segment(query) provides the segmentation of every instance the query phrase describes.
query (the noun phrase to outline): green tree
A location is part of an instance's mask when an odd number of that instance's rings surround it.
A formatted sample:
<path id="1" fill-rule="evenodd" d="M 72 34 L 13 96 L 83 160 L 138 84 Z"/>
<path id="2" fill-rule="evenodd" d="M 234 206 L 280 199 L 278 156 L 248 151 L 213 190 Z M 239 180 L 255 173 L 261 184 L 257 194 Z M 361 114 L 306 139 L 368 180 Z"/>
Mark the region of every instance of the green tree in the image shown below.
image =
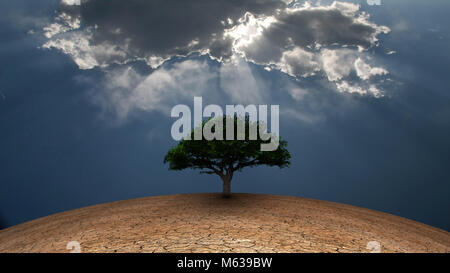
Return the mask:
<path id="1" fill-rule="evenodd" d="M 206 140 L 204 137 L 200 140 L 193 140 L 195 131 L 204 128 L 207 122 L 203 122 L 201 128 L 200 126 L 190 133 L 190 140 L 183 139 L 174 147 L 170 149 L 164 159 L 164 163 L 169 163 L 169 170 L 200 169 L 201 173 L 212 174 L 217 174 L 223 180 L 223 197 L 231 197 L 231 181 L 235 172 L 240 171 L 246 167 L 253 167 L 262 165 L 275 166 L 282 168 L 289 166 L 291 156 L 287 149 L 287 142 L 278 137 L 279 143 L 278 148 L 273 151 L 261 151 L 261 144 L 270 142 L 268 141 L 262 141 L 259 132 L 260 122 L 251 123 L 247 116 L 245 119 L 225 117 L 219 117 L 215 119 L 223 119 L 223 125 L 228 121 L 234 122 L 234 140 Z M 243 140 L 237 140 L 237 131 L 239 121 L 243 126 L 245 123 L 245 136 Z M 250 126 L 256 126 L 257 136 L 257 140 L 251 140 L 249 133 Z M 211 131 L 215 133 L 218 128 L 223 130 L 223 136 L 227 136 L 225 124 L 220 128 L 217 126 L 212 126 Z"/>

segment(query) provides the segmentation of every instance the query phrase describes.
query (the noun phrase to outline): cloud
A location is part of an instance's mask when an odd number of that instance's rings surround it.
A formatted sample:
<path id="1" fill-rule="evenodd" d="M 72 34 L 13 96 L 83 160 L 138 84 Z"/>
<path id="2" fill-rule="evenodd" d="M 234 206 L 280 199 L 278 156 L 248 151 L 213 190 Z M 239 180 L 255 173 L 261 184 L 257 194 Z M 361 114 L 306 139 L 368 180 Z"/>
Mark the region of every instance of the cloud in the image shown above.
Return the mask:
<path id="1" fill-rule="evenodd" d="M 321 70 L 321 67 L 316 55 L 303 49 L 295 46 L 292 50 L 288 50 L 284 51 L 279 62 L 274 66 L 283 72 L 293 76 L 298 76 L 305 77 L 314 75 L 317 72 Z"/>
<path id="2" fill-rule="evenodd" d="M 233 49 L 242 54 L 249 60 L 261 64 L 277 63 L 281 61 L 284 52 L 290 48 L 295 47 L 306 49 L 335 45 L 359 47 L 361 49 L 366 49 L 374 45 L 378 41 L 377 36 L 381 33 L 387 33 L 391 30 L 384 26 L 379 26 L 370 22 L 368 14 L 359 11 L 359 5 L 343 2 L 334 2 L 329 6 L 313 6 L 305 3 L 303 6 L 283 9 L 270 16 L 261 16 L 257 17 L 248 12 L 240 22 L 240 24 L 226 31 L 226 36 L 234 38 Z"/>
<path id="3" fill-rule="evenodd" d="M 299 101 L 303 99 L 308 93 L 309 92 L 305 89 L 300 87 L 294 86 L 295 87 L 288 88 L 288 92 L 294 100 Z"/>
<path id="4" fill-rule="evenodd" d="M 219 75 L 222 89 L 232 98 L 243 102 L 260 100 L 263 93 L 256 90 L 261 87 L 246 63 L 251 63 L 264 67 L 267 71 L 278 70 L 295 78 L 301 79 L 313 76 L 323 77 L 334 84 L 337 91 L 382 96 L 383 92 L 376 81 L 376 76 L 384 76 L 388 74 L 387 69 L 377 65 L 367 50 L 377 45 L 379 35 L 391 31 L 388 27 L 378 25 L 370 21 L 370 17 L 366 12 L 360 11 L 359 5 L 336 1 L 328 5 L 307 3 L 300 5 L 295 2 L 275 0 L 251 0 L 247 1 L 205 0 L 190 1 L 166 0 L 145 1 L 137 0 L 88 0 L 79 2 L 64 0 L 58 10 L 54 22 L 43 29 L 48 40 L 42 48 L 60 50 L 71 57 L 80 69 L 105 68 L 113 64 L 128 66 L 134 61 L 143 61 L 158 73 L 158 67 L 174 57 L 186 57 L 194 54 L 205 55 L 218 62 L 221 67 Z M 372 91 L 360 89 L 370 85 Z"/>
<path id="5" fill-rule="evenodd" d="M 354 64 L 357 75 L 363 80 L 367 80 L 371 78 L 372 76 L 381 75 L 385 75 L 389 73 L 384 68 L 378 67 L 372 67 L 368 64 L 363 61 L 359 56 L 355 61 Z"/>
<path id="6" fill-rule="evenodd" d="M 52 38 L 53 36 L 73 30 L 79 29 L 80 27 L 80 19 L 77 17 L 72 17 L 72 16 L 65 13 L 62 13 L 55 17 L 55 22 L 45 27 L 44 28 L 44 36 L 47 38 Z"/>
<path id="7" fill-rule="evenodd" d="M 249 13 L 233 28 L 225 30 L 225 36 L 233 38 L 233 50 L 244 57 L 248 61 L 265 66 L 269 69 L 277 69 L 294 77 L 303 78 L 316 75 L 322 73 L 330 82 L 334 82 L 338 91 L 365 94 L 375 94 L 382 96 L 382 91 L 373 82 L 371 90 L 356 92 L 355 85 L 350 86 L 344 79 L 350 76 L 353 71 L 360 81 L 364 82 L 377 75 L 381 76 L 388 74 L 387 69 L 380 67 L 373 67 L 366 51 L 378 42 L 377 36 L 382 33 L 388 33 L 390 29 L 384 26 L 379 26 L 369 21 L 369 15 L 359 11 L 359 6 L 355 4 L 339 2 L 334 2 L 330 5 L 324 6 L 307 4 L 282 10 L 269 17 L 265 16 L 257 17 Z M 360 83 L 358 89 L 365 85 Z"/>
<path id="8" fill-rule="evenodd" d="M 291 107 L 289 108 L 282 109 L 280 114 L 283 118 L 287 118 L 291 119 L 305 123 L 315 123 L 323 120 L 323 117 L 319 115 L 309 113 L 305 111 L 300 111 L 294 108 Z"/>
<path id="9" fill-rule="evenodd" d="M 97 89 L 92 95 L 96 103 L 102 106 L 105 111 L 113 111 L 120 120 L 124 120 L 131 114 L 136 111 L 158 111 L 166 113 L 170 113 L 170 109 L 185 99 L 191 101 L 193 96 L 201 96 L 207 94 L 211 87 L 211 81 L 217 77 L 217 72 L 212 70 L 209 66 L 206 61 L 187 60 L 173 64 L 173 67 L 161 67 L 149 75 L 143 75 L 130 66 L 123 68 L 108 70 L 105 78 Z"/>
<path id="10" fill-rule="evenodd" d="M 337 83 L 336 82 L 337 88 L 340 92 L 355 93 L 362 95 L 370 94 L 376 97 L 382 97 L 383 95 L 381 91 L 376 85 L 372 84 L 366 85 L 366 86 L 358 84 L 353 84 L 347 81 L 341 81 Z"/>
<path id="11" fill-rule="evenodd" d="M 223 63 L 220 68 L 220 86 L 223 90 L 231 99 L 234 103 L 249 104 L 256 104 L 262 101 L 264 87 L 260 86 L 257 80 L 253 74 L 247 62 L 245 62 L 240 56 L 233 56 L 231 61 Z"/>
<path id="12" fill-rule="evenodd" d="M 92 38 L 92 33 L 89 29 L 84 31 L 78 31 L 70 33 L 67 37 L 63 36 L 57 39 L 51 40 L 44 44 L 43 48 L 49 49 L 54 48 L 59 50 L 71 56 L 73 60 L 78 66 L 81 69 L 91 69 L 95 67 L 105 67 L 113 63 L 128 63 L 127 59 L 128 55 L 126 51 L 124 51 L 122 46 L 105 41 L 105 42 L 92 45 L 90 41 Z"/>
<path id="13" fill-rule="evenodd" d="M 349 76 L 350 72 L 352 71 L 354 62 L 356 57 L 355 56 L 355 50 L 343 49 L 332 50 L 326 49 L 321 51 L 320 58 L 323 70 L 325 73 L 329 81 L 336 81 L 340 80 L 345 77 Z"/>
<path id="14" fill-rule="evenodd" d="M 60 2 L 64 5 L 71 6 L 77 5 L 77 6 L 81 5 L 81 0 L 62 0 L 62 2 Z"/>
<path id="15" fill-rule="evenodd" d="M 247 12 L 260 15 L 273 13 L 276 9 L 286 7 L 283 2 L 276 0 L 229 1 L 223 0 L 211 1 L 207 0 L 185 1 L 181 2 L 177 0 L 155 0 L 151 1 L 133 0 L 124 1 L 118 0 L 90 0 L 81 2 L 81 6 L 77 7 L 64 5 L 59 8 L 58 13 L 70 18 L 76 18 L 81 21 L 86 28 L 90 29 L 89 42 L 90 47 L 105 44 L 114 44 L 127 53 L 127 59 L 130 61 L 139 59 L 148 60 L 152 58 L 167 59 L 176 55 L 187 55 L 193 52 L 201 52 L 218 59 L 231 57 L 231 41 L 223 36 L 224 29 L 231 26 Z M 74 47 L 74 52 L 65 52 L 70 55 L 79 55 Z M 52 36 L 59 34 L 56 30 L 51 32 Z M 69 35 L 61 39 L 71 39 Z"/>
<path id="16" fill-rule="evenodd" d="M 408 24 L 405 20 L 402 20 L 397 22 L 393 25 L 392 30 L 395 32 L 404 32 L 409 30 L 410 28 Z"/>
<path id="17" fill-rule="evenodd" d="M 204 104 L 221 102 L 225 104 L 283 104 L 281 114 L 286 118 L 306 123 L 313 123 L 321 121 L 325 118 L 321 112 L 323 108 L 318 101 L 320 96 L 311 96 L 310 90 L 300 86 L 294 81 L 285 78 L 279 87 L 284 91 L 279 94 L 270 93 L 268 88 L 263 86 L 268 83 L 259 74 L 254 72 L 247 62 L 236 56 L 231 61 L 225 63 L 218 67 L 210 66 L 212 61 L 205 58 L 198 60 L 194 58 L 172 62 L 165 64 L 149 74 L 138 71 L 130 65 L 105 70 L 106 76 L 92 91 L 91 95 L 95 103 L 101 107 L 106 114 L 113 114 L 119 124 L 137 116 L 141 112 L 159 112 L 168 115 L 172 107 L 178 104 L 192 105 L 193 96 L 202 96 Z"/>

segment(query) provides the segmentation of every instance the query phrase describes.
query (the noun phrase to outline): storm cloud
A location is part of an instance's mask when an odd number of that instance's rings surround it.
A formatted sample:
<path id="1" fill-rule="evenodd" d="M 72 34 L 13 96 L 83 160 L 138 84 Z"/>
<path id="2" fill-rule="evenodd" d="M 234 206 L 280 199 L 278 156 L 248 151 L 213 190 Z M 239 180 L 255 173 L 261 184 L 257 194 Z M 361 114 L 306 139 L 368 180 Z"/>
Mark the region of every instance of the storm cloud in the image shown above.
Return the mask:
<path id="1" fill-rule="evenodd" d="M 231 57 L 232 40 L 224 37 L 224 29 L 230 27 L 247 12 L 260 16 L 273 14 L 278 8 L 284 8 L 285 4 L 278 0 L 227 1 L 223 0 L 213 1 L 205 0 L 193 1 L 159 0 L 150 1 L 140 0 L 121 1 L 117 0 L 84 0 L 80 6 L 61 4 L 57 18 L 59 22 L 61 16 L 65 17 L 65 21 L 59 23 L 61 30 L 66 34 L 49 42 L 46 46 L 58 48 L 71 55 L 82 70 L 117 62 L 125 62 L 137 59 L 145 60 L 153 66 L 158 66 L 162 61 L 175 55 L 187 55 L 193 52 L 201 52 L 219 59 Z M 79 21 L 84 25 L 82 29 L 69 27 L 72 20 Z M 104 53 L 103 48 L 114 48 Z M 77 31 L 67 34 L 68 29 Z M 54 30 L 51 37 L 57 34 Z M 72 42 L 77 41 L 77 46 Z"/>

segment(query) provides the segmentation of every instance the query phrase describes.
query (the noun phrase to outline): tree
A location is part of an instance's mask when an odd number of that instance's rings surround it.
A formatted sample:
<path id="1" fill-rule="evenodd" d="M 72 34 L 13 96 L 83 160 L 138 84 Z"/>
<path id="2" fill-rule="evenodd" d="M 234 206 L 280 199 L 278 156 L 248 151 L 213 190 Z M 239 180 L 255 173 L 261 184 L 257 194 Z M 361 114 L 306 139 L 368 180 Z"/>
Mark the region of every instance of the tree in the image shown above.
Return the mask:
<path id="1" fill-rule="evenodd" d="M 283 140 L 278 136 L 279 144 L 277 149 L 273 151 L 261 151 L 261 144 L 270 142 L 261 140 L 261 136 L 259 132 L 260 122 L 253 123 L 249 122 L 248 115 L 244 120 L 235 116 L 233 121 L 233 117 L 216 117 L 223 118 L 224 124 L 229 120 L 234 123 L 234 128 L 236 128 L 239 121 L 245 123 L 245 136 L 244 140 L 237 140 L 237 130 L 234 130 L 234 140 L 206 140 L 204 137 L 200 140 L 189 140 L 183 139 L 178 144 L 170 149 L 164 159 L 164 163 L 169 163 L 169 170 L 200 169 L 202 173 L 219 175 L 223 182 L 223 197 L 231 197 L 231 181 L 235 172 L 240 171 L 246 167 L 253 167 L 262 165 L 275 166 L 282 168 L 290 166 L 290 155 L 287 149 L 287 142 Z M 256 126 L 258 134 L 257 140 L 250 140 L 249 136 L 250 126 Z M 194 139 L 194 134 L 195 130 L 203 129 L 206 123 L 203 121 L 202 126 L 192 131 L 190 135 L 190 139 Z M 226 137 L 226 126 L 222 126 L 223 134 Z M 214 125 L 211 131 L 215 133 L 216 127 Z"/>

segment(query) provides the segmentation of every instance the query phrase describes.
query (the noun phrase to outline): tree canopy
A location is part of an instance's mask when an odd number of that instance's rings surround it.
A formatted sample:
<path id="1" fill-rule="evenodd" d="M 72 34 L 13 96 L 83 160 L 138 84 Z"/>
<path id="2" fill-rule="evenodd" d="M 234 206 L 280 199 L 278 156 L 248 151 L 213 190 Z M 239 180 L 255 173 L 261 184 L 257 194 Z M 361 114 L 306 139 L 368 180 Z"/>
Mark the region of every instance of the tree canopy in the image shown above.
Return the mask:
<path id="1" fill-rule="evenodd" d="M 164 159 L 164 163 L 169 163 L 169 170 L 183 170 L 189 168 L 196 169 L 200 169 L 202 173 L 219 175 L 222 179 L 224 183 L 224 187 L 223 196 L 228 197 L 231 195 L 230 188 L 231 179 L 236 171 L 241 171 L 243 168 L 264 165 L 282 168 L 289 166 L 291 156 L 287 149 L 287 141 L 281 139 L 281 137 L 277 136 L 278 148 L 273 151 L 261 151 L 261 144 L 270 142 L 262 139 L 259 128 L 263 125 L 259 122 L 251 123 L 248 118 L 242 119 L 236 117 L 232 118 L 218 117 L 217 118 L 223 118 L 224 124 L 231 119 L 234 124 L 234 140 L 206 140 L 204 137 L 200 140 L 193 140 L 195 131 L 204 128 L 207 122 L 203 122 L 201 127 L 191 131 L 190 140 L 183 139 L 174 147 L 170 149 Z M 243 140 L 237 140 L 237 133 L 238 122 L 243 122 L 245 125 L 245 136 Z M 256 126 L 257 137 L 254 141 L 250 136 L 250 126 Z M 222 126 L 223 134 L 226 135 L 226 126 Z M 217 130 L 220 128 L 213 128 L 212 131 Z"/>

